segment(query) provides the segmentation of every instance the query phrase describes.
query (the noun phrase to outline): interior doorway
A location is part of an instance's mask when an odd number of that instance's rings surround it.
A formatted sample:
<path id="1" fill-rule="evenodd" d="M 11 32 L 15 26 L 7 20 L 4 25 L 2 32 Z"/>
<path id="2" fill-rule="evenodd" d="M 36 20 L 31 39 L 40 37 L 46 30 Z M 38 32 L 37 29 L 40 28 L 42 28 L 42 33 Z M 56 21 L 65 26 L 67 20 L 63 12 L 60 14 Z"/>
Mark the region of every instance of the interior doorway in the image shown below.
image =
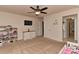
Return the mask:
<path id="1" fill-rule="evenodd" d="M 66 41 L 76 42 L 77 41 L 76 38 L 76 18 L 77 20 L 76 15 L 71 15 L 69 16 L 64 16 L 63 19 L 63 41 L 68 42 Z"/>
<path id="2" fill-rule="evenodd" d="M 42 21 L 42 38 L 44 35 L 44 21 Z"/>

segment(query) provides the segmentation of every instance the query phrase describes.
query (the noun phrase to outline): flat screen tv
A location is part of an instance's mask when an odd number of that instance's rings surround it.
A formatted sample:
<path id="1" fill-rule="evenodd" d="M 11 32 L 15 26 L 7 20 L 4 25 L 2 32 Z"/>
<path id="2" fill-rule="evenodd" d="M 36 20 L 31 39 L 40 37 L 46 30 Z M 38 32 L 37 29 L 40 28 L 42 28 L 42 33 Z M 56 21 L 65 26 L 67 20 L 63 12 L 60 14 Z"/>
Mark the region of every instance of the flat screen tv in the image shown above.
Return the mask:
<path id="1" fill-rule="evenodd" d="M 24 25 L 32 25 L 32 21 L 26 20 L 24 20 Z"/>

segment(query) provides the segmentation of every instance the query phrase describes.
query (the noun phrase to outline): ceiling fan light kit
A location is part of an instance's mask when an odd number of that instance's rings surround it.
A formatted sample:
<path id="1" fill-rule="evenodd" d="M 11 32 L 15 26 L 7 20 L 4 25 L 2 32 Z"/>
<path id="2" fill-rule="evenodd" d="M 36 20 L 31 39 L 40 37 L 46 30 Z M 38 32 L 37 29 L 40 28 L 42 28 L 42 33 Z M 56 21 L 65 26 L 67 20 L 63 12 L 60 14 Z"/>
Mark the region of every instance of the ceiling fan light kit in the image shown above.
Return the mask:
<path id="1" fill-rule="evenodd" d="M 40 11 L 38 11 L 34 13 L 38 15 L 39 13 L 40 15 Z"/>
<path id="2" fill-rule="evenodd" d="M 30 7 L 34 12 L 36 15 L 38 15 L 42 13 L 43 14 L 47 14 L 47 12 L 42 12 L 47 9 L 49 8 L 47 7 L 43 7 L 45 8 L 40 9 L 39 6 L 36 6 L 36 8 L 32 7 Z M 33 13 L 33 12 L 29 12 L 29 13 Z"/>

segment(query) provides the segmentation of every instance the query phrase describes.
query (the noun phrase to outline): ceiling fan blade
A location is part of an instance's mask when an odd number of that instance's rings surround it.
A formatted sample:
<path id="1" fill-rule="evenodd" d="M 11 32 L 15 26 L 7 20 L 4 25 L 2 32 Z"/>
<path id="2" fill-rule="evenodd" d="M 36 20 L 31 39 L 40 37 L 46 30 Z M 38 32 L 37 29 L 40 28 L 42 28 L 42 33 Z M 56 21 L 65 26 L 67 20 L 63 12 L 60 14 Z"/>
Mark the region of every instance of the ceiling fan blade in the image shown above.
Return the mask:
<path id="1" fill-rule="evenodd" d="M 39 11 L 42 11 L 48 9 L 48 7 L 44 7 L 46 8 L 43 8 Z"/>
<path id="2" fill-rule="evenodd" d="M 29 7 L 35 11 L 36 9 L 32 7 Z"/>
<path id="3" fill-rule="evenodd" d="M 37 6 L 37 9 L 39 9 L 39 6 Z"/>
<path id="4" fill-rule="evenodd" d="M 46 12 L 42 12 L 40 13 L 47 14 L 47 12 Z"/>

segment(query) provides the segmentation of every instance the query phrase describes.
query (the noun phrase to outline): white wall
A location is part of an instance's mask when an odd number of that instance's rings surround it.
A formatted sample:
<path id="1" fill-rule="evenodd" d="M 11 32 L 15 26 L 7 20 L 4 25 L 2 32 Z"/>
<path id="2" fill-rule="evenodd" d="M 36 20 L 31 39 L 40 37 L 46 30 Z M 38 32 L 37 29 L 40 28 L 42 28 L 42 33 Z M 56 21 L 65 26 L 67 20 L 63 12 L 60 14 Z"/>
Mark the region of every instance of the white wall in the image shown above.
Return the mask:
<path id="1" fill-rule="evenodd" d="M 27 30 L 29 27 L 31 31 L 32 30 L 35 31 L 37 36 L 40 35 L 41 35 L 41 31 L 38 31 L 41 29 L 40 26 L 40 21 L 41 23 L 40 19 L 32 17 L 24 16 L 10 13 L 4 12 L 0 12 L 0 26 L 12 25 L 13 27 L 17 27 L 18 29 L 18 39 L 22 39 L 22 31 Z M 32 20 L 33 24 L 32 26 L 24 26 L 24 22 L 25 18 L 27 20 Z M 37 29 L 38 29 L 39 30 L 37 30 Z"/>
<path id="2" fill-rule="evenodd" d="M 45 18 L 44 16 L 44 24 L 45 22 L 44 27 L 45 31 L 44 29 L 45 33 L 44 31 L 44 37 L 50 38 L 58 41 L 62 41 L 63 39 L 62 34 L 63 36 L 62 29 L 62 17 L 65 16 L 76 14 L 78 15 L 77 21 L 76 25 L 77 23 L 77 28 L 76 29 L 77 33 L 76 34 L 76 38 L 78 41 L 79 43 L 79 8 L 74 8 L 76 9 L 71 9 L 66 11 L 54 14 L 46 16 Z M 56 26 L 55 21 L 57 21 L 58 22 Z"/>

